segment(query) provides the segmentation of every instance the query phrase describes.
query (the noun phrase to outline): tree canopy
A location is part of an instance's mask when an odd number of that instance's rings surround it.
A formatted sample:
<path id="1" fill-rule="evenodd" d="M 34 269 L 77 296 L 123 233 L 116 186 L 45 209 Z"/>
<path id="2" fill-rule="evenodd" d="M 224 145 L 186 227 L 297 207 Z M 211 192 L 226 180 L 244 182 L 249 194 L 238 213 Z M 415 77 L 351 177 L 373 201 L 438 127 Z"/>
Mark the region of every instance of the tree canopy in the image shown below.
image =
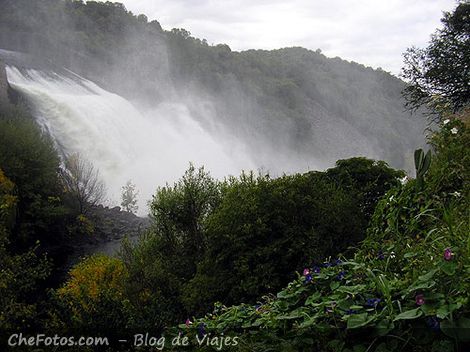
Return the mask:
<path id="1" fill-rule="evenodd" d="M 461 1 L 453 12 L 445 12 L 442 20 L 443 28 L 436 31 L 432 36 L 429 46 L 423 49 L 413 47 L 407 50 L 404 56 L 404 65 L 402 76 L 408 83 L 404 91 L 408 107 L 413 110 L 425 106 L 434 110 L 449 107 L 455 112 L 467 105 L 470 101 L 470 3 L 466 1 Z"/>

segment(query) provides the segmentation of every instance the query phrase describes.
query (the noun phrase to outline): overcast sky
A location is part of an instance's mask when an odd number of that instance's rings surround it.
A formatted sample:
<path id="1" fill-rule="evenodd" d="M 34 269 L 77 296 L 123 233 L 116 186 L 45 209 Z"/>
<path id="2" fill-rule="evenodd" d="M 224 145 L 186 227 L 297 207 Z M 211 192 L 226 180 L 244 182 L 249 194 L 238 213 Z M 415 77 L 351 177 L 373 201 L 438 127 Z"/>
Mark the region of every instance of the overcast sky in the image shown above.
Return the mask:
<path id="1" fill-rule="evenodd" d="M 271 0 L 226 0 L 222 1 L 208 0 L 116 0 L 122 3 L 135 14 L 143 13 L 151 20 L 158 20 L 164 29 L 183 28 L 191 32 L 194 37 L 207 40 L 211 44 L 226 43 L 234 50 L 259 49 L 274 49 L 283 47 L 300 46 L 314 50 L 320 48 L 324 54 L 330 57 L 338 56 L 344 59 L 355 61 L 375 68 L 380 67 L 397 75 L 402 65 L 402 54 L 406 48 L 413 45 L 425 47 L 431 33 L 439 26 L 443 11 L 452 10 L 456 5 L 456 0 Z"/>

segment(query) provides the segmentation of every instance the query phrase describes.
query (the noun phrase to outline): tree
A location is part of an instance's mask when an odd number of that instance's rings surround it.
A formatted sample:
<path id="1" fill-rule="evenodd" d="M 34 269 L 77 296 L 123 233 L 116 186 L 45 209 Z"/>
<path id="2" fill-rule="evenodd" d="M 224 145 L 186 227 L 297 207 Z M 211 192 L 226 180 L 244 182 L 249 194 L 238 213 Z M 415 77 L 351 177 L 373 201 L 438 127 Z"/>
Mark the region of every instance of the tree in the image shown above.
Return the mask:
<path id="1" fill-rule="evenodd" d="M 136 185 L 131 182 L 131 180 L 128 180 L 126 184 L 122 187 L 121 201 L 121 205 L 125 211 L 133 213 L 136 213 L 138 209 L 137 200 L 138 193 L 139 193 L 136 189 Z"/>
<path id="2" fill-rule="evenodd" d="M 17 205 L 18 198 L 15 192 L 16 185 L 6 177 L 0 168 L 0 339 L 8 331 L 12 331 L 19 327 L 26 329 L 37 326 L 39 319 L 39 294 L 40 285 L 48 276 L 50 272 L 50 265 L 46 258 L 37 255 L 38 245 L 20 253 L 12 250 L 10 237 Z"/>
<path id="3" fill-rule="evenodd" d="M 428 47 L 423 50 L 412 46 L 404 55 L 405 66 L 402 72 L 402 76 L 409 84 L 403 91 L 407 106 L 410 110 L 415 110 L 425 105 L 435 111 L 439 111 L 444 106 L 449 108 L 454 112 L 459 110 L 470 102 L 470 2 L 462 1 L 452 13 L 446 12 L 441 20 L 444 26 L 434 34 Z"/>
<path id="4" fill-rule="evenodd" d="M 80 214 L 84 214 L 88 211 L 90 207 L 94 206 L 103 201 L 105 196 L 105 186 L 99 175 L 99 171 L 88 161 L 84 159 L 77 153 L 74 153 L 65 160 L 65 168 L 61 172 L 63 182 L 66 189 L 72 196 L 76 203 Z"/>
<path id="5" fill-rule="evenodd" d="M 251 174 L 244 174 L 238 179 L 232 179 L 223 186 L 223 196 L 219 205 L 208 218 L 206 227 L 207 247 L 205 254 L 198 266 L 196 275 L 185 283 L 182 298 L 188 311 L 200 313 L 206 312 L 214 302 L 219 301 L 225 304 L 240 302 L 254 303 L 260 296 L 274 291 L 285 285 L 295 272 L 311 261 L 322 262 L 324 258 L 338 253 L 362 239 L 365 231 L 363 217 L 351 192 L 344 191 L 320 172 L 314 172 L 271 179 L 269 176 L 255 176 Z"/>
<path id="6" fill-rule="evenodd" d="M 175 323 L 187 316 L 181 302 L 182 285 L 194 276 L 199 259 L 203 256 L 207 244 L 206 231 L 206 223 L 208 218 L 220 201 L 220 183 L 214 180 L 202 167 L 197 169 L 191 164 L 183 177 L 172 186 L 167 185 L 158 189 L 150 206 L 150 210 L 154 221 L 152 229 L 135 244 L 128 241 L 124 242 L 120 253 L 129 274 L 127 289 L 129 304 L 129 309 L 133 317 L 130 323 L 131 328 L 159 329 L 169 322 Z"/>
<path id="7" fill-rule="evenodd" d="M 179 262 L 189 258 L 183 256 L 179 257 L 169 248 L 158 234 L 149 232 L 140 237 L 139 241 L 135 243 L 127 239 L 123 241 L 120 252 L 120 256 L 128 274 L 125 284 L 125 288 L 127 304 L 126 308 L 130 316 L 128 329 L 139 331 L 160 331 L 163 327 L 180 322 L 188 316 L 181 303 L 181 292 L 183 283 L 188 280 L 184 273 L 185 265 Z"/>
<path id="8" fill-rule="evenodd" d="M 209 215 L 215 208 L 220 200 L 220 192 L 218 184 L 202 166 L 197 170 L 191 165 L 182 178 L 173 187 L 169 186 L 159 188 L 150 206 L 151 213 L 155 221 L 155 228 L 160 236 L 166 239 L 168 245 L 176 251 L 182 251 L 180 254 L 185 256 L 188 255 L 197 257 L 203 250 L 206 240 L 204 234 L 205 221 Z M 191 271 L 187 267 L 186 272 Z"/>
<path id="9" fill-rule="evenodd" d="M 6 113 L 0 113 L 0 165 L 5 175 L 15 184 L 18 198 L 15 225 L 12 230 L 12 245 L 18 248 L 26 249 L 33 245 L 39 239 L 43 245 L 50 245 L 57 246 L 58 238 L 63 236 L 64 218 L 66 211 L 61 200 L 62 192 L 58 175 L 59 165 L 59 159 L 51 139 L 40 130 L 31 116 L 22 108 L 16 108 Z"/>
<path id="10" fill-rule="evenodd" d="M 355 157 L 347 159 L 338 160 L 335 167 L 327 170 L 325 174 L 338 185 L 356 198 L 359 204 L 360 209 L 365 216 L 368 222 L 373 214 L 378 201 L 385 195 L 388 190 L 400 184 L 400 180 L 406 175 L 403 171 L 390 168 L 386 162 L 369 159 L 362 157 Z"/>
<path id="11" fill-rule="evenodd" d="M 38 194 L 46 196 L 56 193 L 59 188 L 57 171 L 59 167 L 59 160 L 51 139 L 39 129 L 32 118 L 24 111 L 19 108 L 9 112 L 4 115 L 0 113 L 0 164 L 6 176 L 9 178 L 17 185 L 19 193 L 21 199 L 32 199 L 36 198 Z"/>

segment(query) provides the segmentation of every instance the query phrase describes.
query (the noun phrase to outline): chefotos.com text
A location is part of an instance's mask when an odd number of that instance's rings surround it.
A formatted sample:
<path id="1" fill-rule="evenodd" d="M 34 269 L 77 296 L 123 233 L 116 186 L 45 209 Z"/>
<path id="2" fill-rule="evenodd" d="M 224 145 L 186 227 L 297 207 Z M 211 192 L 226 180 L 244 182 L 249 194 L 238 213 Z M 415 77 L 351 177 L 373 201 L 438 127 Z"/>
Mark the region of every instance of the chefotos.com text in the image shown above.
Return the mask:
<path id="1" fill-rule="evenodd" d="M 109 342 L 107 337 L 87 337 L 83 336 L 79 337 L 71 336 L 58 336 L 57 334 L 53 336 L 47 336 L 44 334 L 37 334 L 33 336 L 25 336 L 21 333 L 20 333 L 10 335 L 8 342 L 8 346 L 13 347 L 17 347 L 24 346 L 28 347 L 51 346 L 58 346 L 56 347 L 65 346 L 108 346 Z"/>

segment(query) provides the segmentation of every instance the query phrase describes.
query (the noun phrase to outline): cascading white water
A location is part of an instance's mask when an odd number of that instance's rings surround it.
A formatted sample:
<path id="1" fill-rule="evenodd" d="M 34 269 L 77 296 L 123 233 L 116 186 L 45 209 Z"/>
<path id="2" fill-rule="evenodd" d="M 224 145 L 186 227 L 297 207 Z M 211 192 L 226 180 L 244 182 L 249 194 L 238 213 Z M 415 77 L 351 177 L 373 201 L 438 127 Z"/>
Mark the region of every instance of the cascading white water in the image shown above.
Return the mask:
<path id="1" fill-rule="evenodd" d="M 139 191 L 139 214 L 147 213 L 147 202 L 158 186 L 177 180 L 192 161 L 196 166 L 204 165 L 213 176 L 221 178 L 229 174 L 239 174 L 240 170 L 255 169 L 254 165 L 247 153 L 241 145 L 237 146 L 224 144 L 222 138 L 214 136 L 203 128 L 190 114 L 184 104 L 170 103 L 163 103 L 148 111 L 140 111 L 130 102 L 101 88 L 92 82 L 74 74 L 60 75 L 56 73 L 33 70 L 22 70 L 9 66 L 7 70 L 7 78 L 12 86 L 24 94 L 33 105 L 38 123 L 51 134 L 61 151 L 67 154 L 78 152 L 98 169 L 107 187 L 110 204 L 119 204 L 121 188 L 129 179 L 136 184 Z"/>

